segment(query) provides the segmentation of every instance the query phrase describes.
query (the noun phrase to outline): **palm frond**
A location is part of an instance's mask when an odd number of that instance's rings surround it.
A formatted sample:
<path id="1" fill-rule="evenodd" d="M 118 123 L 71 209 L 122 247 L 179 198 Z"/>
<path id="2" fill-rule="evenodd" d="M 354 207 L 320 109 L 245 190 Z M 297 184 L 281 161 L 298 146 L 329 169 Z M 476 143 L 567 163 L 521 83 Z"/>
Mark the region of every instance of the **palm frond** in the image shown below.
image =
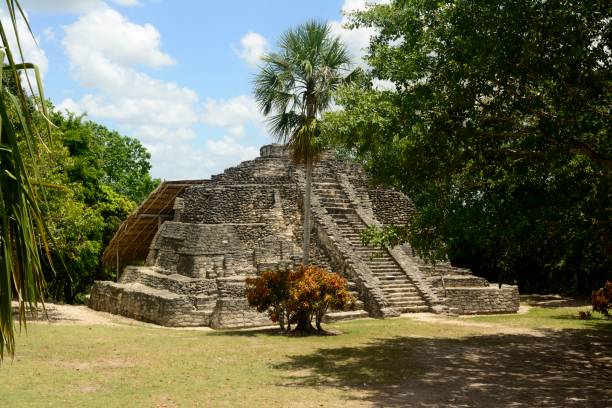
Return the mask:
<path id="1" fill-rule="evenodd" d="M 315 138 L 316 132 L 300 132 L 300 128 L 307 124 L 315 126 L 317 122 L 313 121 L 331 106 L 336 89 L 355 75 L 350 70 L 350 59 L 347 49 L 338 37 L 332 36 L 329 25 L 318 21 L 312 20 L 282 34 L 279 41 L 279 51 L 265 55 L 262 59 L 263 65 L 254 82 L 254 93 L 256 102 L 263 114 L 270 117 L 268 121 L 270 132 L 279 140 L 294 144 L 293 138 L 309 134 Z M 294 120 L 301 115 L 303 120 Z"/>
<path id="2" fill-rule="evenodd" d="M 40 247 L 46 248 L 46 230 L 41 214 L 37 192 L 33 185 L 32 179 L 36 179 L 36 166 L 25 166 L 23 158 L 25 154 L 30 154 L 32 163 L 36 164 L 35 132 L 18 71 L 25 69 L 35 69 L 43 115 L 46 114 L 40 76 L 33 64 L 15 63 L 2 21 L 0 23 L 0 39 L 3 51 L 0 51 L 0 60 L 7 59 L 7 64 L 0 67 L 0 81 L 3 73 L 7 72 L 12 76 L 16 84 L 17 94 L 13 96 L 4 86 L 0 93 L 0 147 L 0 197 L 0 360 L 4 357 L 5 350 L 12 355 L 14 351 L 14 327 L 11 303 L 13 296 L 18 300 L 20 325 L 26 323 L 26 310 L 36 310 L 38 303 L 42 303 L 45 286 L 41 268 Z M 17 11 L 25 19 L 25 14 L 16 0 L 6 1 L 20 54 L 23 59 L 17 28 Z M 19 133 L 15 128 L 14 121 L 19 122 Z M 21 151 L 24 144 L 27 151 Z"/>

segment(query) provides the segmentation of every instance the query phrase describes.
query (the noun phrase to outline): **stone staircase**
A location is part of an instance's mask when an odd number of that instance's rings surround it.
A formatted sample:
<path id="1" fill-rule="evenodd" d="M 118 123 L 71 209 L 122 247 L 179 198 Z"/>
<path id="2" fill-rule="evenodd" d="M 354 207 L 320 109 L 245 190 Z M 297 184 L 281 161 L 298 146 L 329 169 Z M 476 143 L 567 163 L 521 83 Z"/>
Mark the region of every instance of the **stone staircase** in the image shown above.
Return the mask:
<path id="1" fill-rule="evenodd" d="M 312 188 L 313 193 L 318 199 L 319 204 L 325 209 L 337 226 L 345 240 L 349 243 L 352 249 L 370 270 L 372 275 L 379 281 L 379 285 L 389 306 L 401 313 L 420 312 L 428 311 L 429 307 L 420 294 L 418 290 L 399 265 L 391 256 L 386 249 L 379 249 L 368 247 L 362 244 L 360 234 L 366 227 L 365 223 L 360 219 L 358 214 L 354 210 L 351 202 L 333 175 L 328 172 L 315 169 Z"/>

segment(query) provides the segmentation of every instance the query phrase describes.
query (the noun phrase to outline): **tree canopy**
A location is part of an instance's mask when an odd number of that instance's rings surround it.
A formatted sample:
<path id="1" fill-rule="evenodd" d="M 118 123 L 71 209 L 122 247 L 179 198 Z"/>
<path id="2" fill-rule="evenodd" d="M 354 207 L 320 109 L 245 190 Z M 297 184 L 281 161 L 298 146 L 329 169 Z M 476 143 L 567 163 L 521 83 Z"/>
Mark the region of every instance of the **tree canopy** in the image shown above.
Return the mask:
<path id="1" fill-rule="evenodd" d="M 367 58 L 372 76 L 390 85 L 381 90 L 370 80 L 340 90 L 338 101 L 343 109 L 326 115 L 325 134 L 337 144 L 348 148 L 364 163 L 377 180 L 393 186 L 411 196 L 419 211 L 409 225 L 402 228 L 403 235 L 420 253 L 433 260 L 449 258 L 455 264 L 468 267 L 489 278 L 518 283 L 523 291 L 588 292 L 601 285 L 612 270 L 611 210 L 612 206 L 611 170 L 612 166 L 612 9 L 608 0 L 566 2 L 529 0 L 452 2 L 405 0 L 377 6 L 352 15 L 352 26 L 376 28 L 377 32 L 370 44 Z"/>
<path id="2" fill-rule="evenodd" d="M 56 127 L 47 143 L 48 149 L 42 152 L 41 177 L 62 188 L 47 189 L 45 202 L 41 207 L 54 243 L 51 247 L 55 269 L 55 273 L 48 267 L 44 269 L 51 298 L 71 303 L 81 301 L 95 279 L 114 279 L 114 271 L 104 269 L 100 262 L 101 253 L 121 223 L 129 214 L 160 182 L 150 177 L 150 155 L 138 140 L 124 136 L 101 125 L 70 113 L 60 113 L 53 110 L 50 103 L 51 120 Z"/>

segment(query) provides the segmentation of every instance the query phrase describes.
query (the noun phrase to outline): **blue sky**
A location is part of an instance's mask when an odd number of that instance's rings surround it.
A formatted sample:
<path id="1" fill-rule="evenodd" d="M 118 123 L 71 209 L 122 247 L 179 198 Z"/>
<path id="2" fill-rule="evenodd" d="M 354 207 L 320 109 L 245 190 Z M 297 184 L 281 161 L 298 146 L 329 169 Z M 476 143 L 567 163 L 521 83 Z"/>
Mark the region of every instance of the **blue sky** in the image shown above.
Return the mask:
<path id="1" fill-rule="evenodd" d="M 343 12 L 366 8 L 365 0 L 312 0 L 307 2 L 272 0 L 231 1 L 107 0 L 20 0 L 28 14 L 39 48 L 30 40 L 25 45 L 26 58 L 40 65 L 43 70 L 46 96 L 60 109 L 81 113 L 126 135 L 138 138 L 152 153 L 153 175 L 165 179 L 189 179 L 206 178 L 242 161 L 255 157 L 261 145 L 272 142 L 267 135 L 266 126 L 253 101 L 251 81 L 257 70 L 258 59 L 263 53 L 273 50 L 280 33 L 311 18 L 330 22 L 333 32 L 344 40 L 358 64 L 371 34 L 369 30 L 348 30 L 343 27 Z"/>

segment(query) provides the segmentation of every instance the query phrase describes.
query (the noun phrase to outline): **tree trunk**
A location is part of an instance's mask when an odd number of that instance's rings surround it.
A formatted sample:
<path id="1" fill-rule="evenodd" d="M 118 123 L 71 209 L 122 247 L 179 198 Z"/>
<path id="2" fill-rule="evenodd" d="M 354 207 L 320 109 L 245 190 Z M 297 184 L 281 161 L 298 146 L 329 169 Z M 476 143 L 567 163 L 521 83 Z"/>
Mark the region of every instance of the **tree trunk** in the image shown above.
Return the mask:
<path id="1" fill-rule="evenodd" d="M 311 155 L 308 153 L 305 164 L 306 169 L 304 203 L 304 220 L 303 243 L 303 262 L 304 266 L 308 266 L 309 262 L 309 249 L 310 245 L 311 223 L 311 195 L 312 173 L 312 169 L 313 165 Z"/>
<path id="2" fill-rule="evenodd" d="M 285 318 L 285 313 L 283 308 L 279 308 L 278 312 L 277 310 L 277 315 L 279 320 L 279 324 L 282 331 L 285 331 L 285 326 L 284 322 Z"/>
<path id="3" fill-rule="evenodd" d="M 314 329 L 311 323 L 311 318 L 309 314 L 307 313 L 300 313 L 297 317 L 297 322 L 295 330 L 297 332 L 312 332 L 315 330 Z"/>

